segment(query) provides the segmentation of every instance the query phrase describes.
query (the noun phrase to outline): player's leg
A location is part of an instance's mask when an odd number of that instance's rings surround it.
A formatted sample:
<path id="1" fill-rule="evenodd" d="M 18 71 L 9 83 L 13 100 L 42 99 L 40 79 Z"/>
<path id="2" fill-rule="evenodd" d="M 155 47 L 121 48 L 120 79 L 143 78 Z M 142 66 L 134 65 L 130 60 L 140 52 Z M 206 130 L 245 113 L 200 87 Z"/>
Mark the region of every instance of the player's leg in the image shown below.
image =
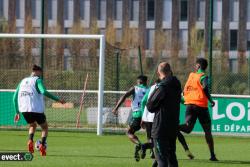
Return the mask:
<path id="1" fill-rule="evenodd" d="M 40 125 L 42 129 L 41 139 L 42 137 L 40 148 L 39 146 L 40 152 L 40 153 L 42 156 L 46 156 L 46 147 L 45 143 L 46 143 L 48 132 L 48 127 L 47 120 L 45 123 L 41 124 Z"/>
<path id="2" fill-rule="evenodd" d="M 205 138 L 209 148 L 210 154 L 210 160 L 213 161 L 217 161 L 217 159 L 214 152 L 214 143 L 211 131 L 211 119 L 207 108 L 200 108 L 201 111 L 200 111 L 198 116 L 199 120 L 200 123 L 205 133 Z"/>
<path id="3" fill-rule="evenodd" d="M 150 150 L 150 158 L 155 159 L 154 148 L 153 150 L 154 146 L 153 140 L 151 136 L 153 122 L 151 122 L 149 123 L 148 132 L 148 137 L 150 142 L 149 146 Z"/>
<path id="4" fill-rule="evenodd" d="M 154 149 L 154 145 L 151 150 L 150 148 L 150 157 L 151 159 L 155 159 L 155 155 L 154 151 L 153 147 Z M 152 144 L 153 146 L 153 141 Z"/>
<path id="5" fill-rule="evenodd" d="M 47 120 L 46 122 L 40 125 L 42 129 L 42 135 L 41 133 L 42 142 L 41 140 L 42 145 L 45 145 L 48 134 L 48 125 Z"/>
<path id="6" fill-rule="evenodd" d="M 194 157 L 194 156 L 190 151 L 187 143 L 185 139 L 183 134 L 179 131 L 177 134 L 177 137 L 179 141 L 184 149 L 186 154 L 189 158 L 189 159 L 193 159 Z"/>
<path id="7" fill-rule="evenodd" d="M 152 167 L 158 167 L 158 164 L 156 160 L 155 159 L 152 165 Z"/>
<path id="8" fill-rule="evenodd" d="M 140 128 L 141 118 L 132 118 L 131 123 L 130 121 L 129 127 L 127 131 L 128 139 L 129 137 L 130 141 L 137 145 L 141 145 L 141 143 L 139 139 L 135 134 L 136 131 L 140 130 L 141 126 Z"/>
<path id="9" fill-rule="evenodd" d="M 34 144 L 33 140 L 37 125 L 35 121 L 34 115 L 33 114 L 35 113 L 29 112 L 23 112 L 22 114 L 24 118 L 29 125 L 29 139 L 27 145 L 28 145 L 28 149 L 30 153 L 34 153 Z"/>
<path id="10" fill-rule="evenodd" d="M 37 120 L 37 122 L 40 126 L 42 130 L 41 133 L 41 144 L 39 148 L 40 152 L 40 153 L 42 156 L 46 156 L 46 142 L 48 134 L 48 124 L 46 120 L 46 115 L 45 117 L 44 113 L 37 113 L 36 122 Z"/>
<path id="11" fill-rule="evenodd" d="M 213 161 L 218 161 L 214 152 L 214 143 L 211 131 L 211 125 L 205 124 L 202 125 L 202 126 L 204 130 L 205 134 L 205 138 L 209 148 L 210 152 L 210 160 Z"/>
<path id="12" fill-rule="evenodd" d="M 135 145 L 136 143 L 134 156 L 136 161 L 139 161 L 140 159 L 139 151 L 141 150 L 141 143 L 139 139 L 135 134 L 136 131 L 140 130 L 141 126 L 140 127 L 141 122 L 141 118 L 132 118 L 132 119 L 129 126 L 127 133 L 128 137 L 132 143 L 133 142 Z"/>
<path id="13" fill-rule="evenodd" d="M 135 130 L 133 128 L 129 127 L 127 131 L 127 135 L 131 142 L 133 142 L 135 144 L 141 144 L 141 141 L 140 143 L 139 139 L 135 134 Z"/>
<path id="14" fill-rule="evenodd" d="M 197 112 L 194 107 L 194 105 L 186 105 L 186 111 L 185 120 L 185 124 L 181 124 L 179 127 L 179 130 L 186 133 L 191 133 L 192 129 L 193 130 L 197 117 Z"/>
<path id="15" fill-rule="evenodd" d="M 152 122 L 145 122 L 146 131 L 147 137 L 147 142 L 143 144 L 142 143 L 141 150 L 142 148 L 141 154 L 141 158 L 144 159 L 146 155 L 146 150 L 149 149 L 151 150 L 151 155 L 152 157 L 154 153 L 153 152 L 153 144 L 151 136 L 152 124 Z"/>
<path id="16" fill-rule="evenodd" d="M 28 145 L 28 149 L 30 153 L 34 153 L 34 141 L 33 140 L 37 125 L 34 121 L 33 123 L 30 123 L 29 126 L 29 136 Z"/>

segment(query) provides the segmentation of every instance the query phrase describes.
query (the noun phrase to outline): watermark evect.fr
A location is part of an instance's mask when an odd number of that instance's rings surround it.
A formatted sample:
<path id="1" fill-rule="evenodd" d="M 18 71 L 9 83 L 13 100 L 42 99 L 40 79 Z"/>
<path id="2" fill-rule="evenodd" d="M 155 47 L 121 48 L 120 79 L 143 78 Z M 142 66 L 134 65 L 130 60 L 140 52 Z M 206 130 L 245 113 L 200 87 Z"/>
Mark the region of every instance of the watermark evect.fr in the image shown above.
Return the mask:
<path id="1" fill-rule="evenodd" d="M 5 152 L 0 152 L 0 161 L 32 161 L 33 157 L 34 156 L 30 153 L 24 152 L 17 152 L 13 153 L 9 152 L 3 153 Z"/>

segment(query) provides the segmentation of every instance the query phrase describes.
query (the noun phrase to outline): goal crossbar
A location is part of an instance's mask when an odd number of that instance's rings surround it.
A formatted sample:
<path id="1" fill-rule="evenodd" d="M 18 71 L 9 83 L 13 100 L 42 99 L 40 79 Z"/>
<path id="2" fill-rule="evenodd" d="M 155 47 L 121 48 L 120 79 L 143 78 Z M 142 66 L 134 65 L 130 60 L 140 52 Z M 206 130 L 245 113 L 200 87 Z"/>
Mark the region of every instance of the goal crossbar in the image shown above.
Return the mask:
<path id="1" fill-rule="evenodd" d="M 104 38 L 104 35 L 100 35 L 82 34 L 16 34 L 4 33 L 0 33 L 0 38 L 32 38 L 49 39 L 99 39 Z"/>

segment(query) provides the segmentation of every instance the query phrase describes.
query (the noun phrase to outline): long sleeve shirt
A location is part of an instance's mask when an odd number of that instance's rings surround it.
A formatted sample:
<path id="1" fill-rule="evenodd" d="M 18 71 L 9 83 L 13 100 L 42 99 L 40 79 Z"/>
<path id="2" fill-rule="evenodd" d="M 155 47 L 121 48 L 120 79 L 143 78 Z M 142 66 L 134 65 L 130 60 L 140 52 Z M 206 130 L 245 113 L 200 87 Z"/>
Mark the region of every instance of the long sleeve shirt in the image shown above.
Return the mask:
<path id="1" fill-rule="evenodd" d="M 58 99 L 60 98 L 48 92 L 46 88 L 43 83 L 43 80 L 39 78 L 39 79 L 36 80 L 36 90 L 40 93 L 47 97 L 56 101 L 60 100 Z M 16 113 L 19 113 L 18 104 L 18 96 L 20 85 L 20 83 L 19 83 L 14 94 L 13 98 L 14 108 Z"/>

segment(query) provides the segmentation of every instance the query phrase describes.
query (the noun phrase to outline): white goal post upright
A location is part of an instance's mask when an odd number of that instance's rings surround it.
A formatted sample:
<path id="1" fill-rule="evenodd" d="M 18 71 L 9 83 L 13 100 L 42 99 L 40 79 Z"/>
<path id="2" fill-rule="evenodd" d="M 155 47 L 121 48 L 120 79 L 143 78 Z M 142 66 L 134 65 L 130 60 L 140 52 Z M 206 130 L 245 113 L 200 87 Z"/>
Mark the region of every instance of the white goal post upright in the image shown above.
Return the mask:
<path id="1" fill-rule="evenodd" d="M 99 40 L 100 47 L 99 50 L 99 75 L 98 94 L 98 110 L 97 131 L 97 135 L 102 135 L 102 124 L 103 106 L 104 86 L 104 69 L 105 63 L 104 65 L 105 59 L 105 35 L 95 35 L 87 34 L 89 35 L 73 34 L 13 34 L 5 33 L 1 34 L 0 32 L 0 39 L 3 38 L 15 38 L 42 39 L 42 38 L 45 39 L 94 39 Z"/>
<path id="2" fill-rule="evenodd" d="M 105 36 L 102 35 L 100 38 L 100 54 L 99 63 L 99 81 L 98 88 L 99 86 L 98 95 L 98 113 L 97 130 L 97 135 L 102 135 L 102 125 L 103 118 L 102 120 L 103 114 L 103 101 L 104 91 L 103 93 L 104 85 L 104 77 L 105 55 Z"/>

